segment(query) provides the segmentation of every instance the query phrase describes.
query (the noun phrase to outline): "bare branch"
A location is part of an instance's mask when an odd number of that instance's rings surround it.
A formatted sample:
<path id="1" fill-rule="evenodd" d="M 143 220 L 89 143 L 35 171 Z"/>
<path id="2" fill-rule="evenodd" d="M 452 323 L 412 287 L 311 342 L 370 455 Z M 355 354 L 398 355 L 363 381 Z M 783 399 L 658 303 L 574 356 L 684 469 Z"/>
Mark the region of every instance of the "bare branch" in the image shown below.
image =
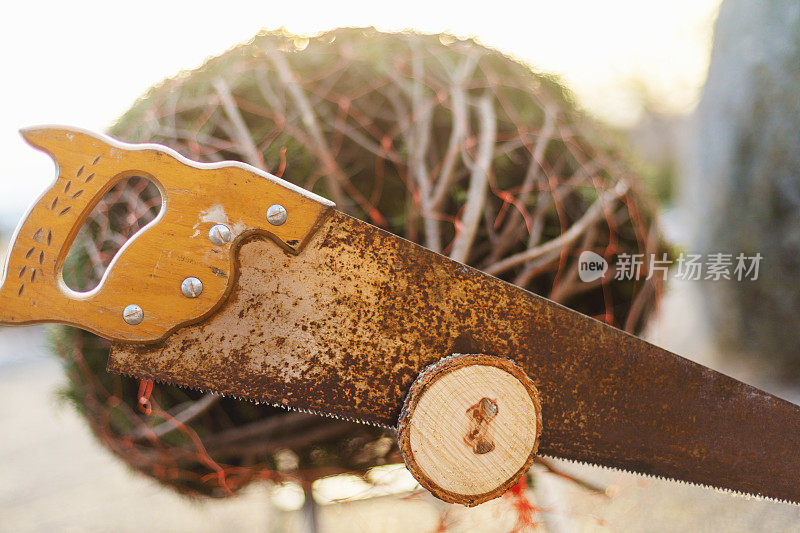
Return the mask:
<path id="1" fill-rule="evenodd" d="M 144 426 L 140 427 L 131 436 L 135 439 L 145 438 L 152 435 L 159 438 L 177 429 L 180 425 L 173 423 L 186 424 L 197 417 L 201 415 L 218 402 L 221 396 L 216 394 L 208 393 L 198 400 L 193 402 L 173 415 L 173 421 L 166 421 L 154 427 Z"/>
<path id="2" fill-rule="evenodd" d="M 519 210 L 526 205 L 537 181 L 541 179 L 542 173 L 542 161 L 554 130 L 554 113 L 544 108 L 545 116 L 544 123 L 534 145 L 525 178 L 517 198 L 517 207 L 509 216 L 501 232 L 497 243 L 493 250 L 491 255 L 487 262 L 494 263 L 513 245 L 521 228 L 522 215 Z M 540 206 L 546 195 L 540 193 L 536 207 Z M 540 209 L 540 213 L 544 214 L 544 210 Z M 531 230 L 540 229 L 532 227 Z M 535 233 L 531 231 L 531 237 Z"/>
<path id="3" fill-rule="evenodd" d="M 521 287 L 525 287 L 532 279 L 547 270 L 552 268 L 553 262 L 560 258 L 561 249 L 553 249 L 526 264 L 522 272 L 520 273 L 514 278 L 513 283 Z"/>
<path id="4" fill-rule="evenodd" d="M 453 78 L 453 85 L 451 89 L 452 113 L 453 117 L 452 127 L 447 149 L 442 164 L 441 170 L 436 180 L 436 186 L 431 199 L 431 208 L 439 209 L 453 180 L 455 164 L 460 153 L 463 149 L 468 130 L 468 113 L 464 83 L 474 70 L 479 58 L 477 54 L 470 53 L 461 64 L 459 70 Z"/>
<path id="5" fill-rule="evenodd" d="M 424 76 L 422 59 L 418 45 L 412 40 L 412 61 L 413 83 L 411 88 L 412 110 L 412 119 L 410 126 L 408 147 L 409 169 L 419 189 L 426 247 L 437 252 L 441 251 L 441 234 L 438 221 L 435 217 L 435 212 L 432 208 L 431 201 L 433 192 L 431 178 L 426 160 L 430 143 L 433 106 L 424 102 L 423 83 Z"/>
<path id="6" fill-rule="evenodd" d="M 531 248 L 488 266 L 484 270 L 487 274 L 496 275 L 506 271 L 518 265 L 539 257 L 547 253 L 572 243 L 579 238 L 584 231 L 604 215 L 604 206 L 621 198 L 629 190 L 629 184 L 620 181 L 614 188 L 602 194 L 594 204 L 562 235 L 541 245 Z"/>
<path id="7" fill-rule="evenodd" d="M 346 197 L 342 190 L 341 177 L 337 175 L 341 170 L 337 172 L 338 166 L 325 140 L 315 114 L 306 96 L 289 67 L 288 63 L 281 53 L 271 47 L 266 47 L 265 52 L 273 64 L 279 77 L 288 90 L 293 100 L 299 109 L 301 120 L 311 136 L 315 151 L 326 169 L 325 178 L 331 196 L 334 202 L 342 206 L 347 205 Z"/>
<path id="8" fill-rule="evenodd" d="M 456 261 L 464 262 L 468 259 L 468 255 L 476 234 L 480 221 L 486 197 L 494 147 L 497 133 L 496 115 L 491 94 L 487 92 L 478 100 L 479 136 L 476 159 L 472 166 L 467 198 L 461 220 L 461 228 L 456 236 L 449 256 Z"/>
<path id="9" fill-rule="evenodd" d="M 333 201 L 342 207 L 349 205 L 348 197 L 344 193 L 349 195 L 375 224 L 385 226 L 386 222 L 380 212 L 372 206 L 368 200 L 350 181 L 348 177 L 336 161 L 332 151 L 325 139 L 307 95 L 300 86 L 283 54 L 270 47 L 265 50 L 267 55 L 274 65 L 279 78 L 289 92 L 295 104 L 299 108 L 302 120 L 312 139 L 312 147 L 323 164 L 324 170 L 324 177 Z"/>
<path id="10" fill-rule="evenodd" d="M 254 70 L 257 81 L 257 86 L 262 96 L 269 106 L 274 110 L 283 110 L 284 116 L 286 112 L 286 108 L 285 101 L 278 97 L 278 95 L 272 90 L 267 71 L 263 63 Z"/>
<path id="11" fill-rule="evenodd" d="M 227 115 L 233 126 L 234 141 L 237 146 L 236 148 L 244 157 L 248 163 L 258 168 L 262 169 L 266 168 L 262 153 L 257 148 L 244 121 L 227 84 L 221 77 L 214 80 L 213 85 Z"/>
<path id="12" fill-rule="evenodd" d="M 559 278 L 557 284 L 553 286 L 548 298 L 556 302 L 564 304 L 569 296 L 577 291 L 573 288 L 577 285 L 585 285 L 586 282 L 578 282 L 579 270 L 574 263 L 566 269 L 566 275 Z M 597 237 L 599 229 L 597 224 L 593 224 L 584 234 L 578 249 L 583 250 L 591 247 L 593 242 L 597 242 Z"/>

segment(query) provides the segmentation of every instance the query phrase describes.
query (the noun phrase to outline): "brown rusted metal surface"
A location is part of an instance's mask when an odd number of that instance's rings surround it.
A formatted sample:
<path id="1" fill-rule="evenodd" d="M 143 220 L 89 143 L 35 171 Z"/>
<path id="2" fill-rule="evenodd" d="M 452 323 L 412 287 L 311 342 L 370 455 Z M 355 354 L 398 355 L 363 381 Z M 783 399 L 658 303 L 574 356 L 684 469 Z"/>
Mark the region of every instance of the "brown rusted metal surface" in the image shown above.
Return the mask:
<path id="1" fill-rule="evenodd" d="M 800 496 L 800 407 L 682 358 L 625 333 L 335 211 L 297 257 L 287 253 L 270 241 L 250 241 L 239 250 L 239 284 L 219 312 L 204 322 L 178 331 L 158 346 L 114 345 L 108 367 L 112 371 L 303 409 L 311 409 L 374 423 L 394 426 L 409 387 L 420 370 L 441 357 L 456 353 L 483 353 L 511 358 L 523 367 L 541 392 L 544 426 L 539 453 L 797 502 Z"/>

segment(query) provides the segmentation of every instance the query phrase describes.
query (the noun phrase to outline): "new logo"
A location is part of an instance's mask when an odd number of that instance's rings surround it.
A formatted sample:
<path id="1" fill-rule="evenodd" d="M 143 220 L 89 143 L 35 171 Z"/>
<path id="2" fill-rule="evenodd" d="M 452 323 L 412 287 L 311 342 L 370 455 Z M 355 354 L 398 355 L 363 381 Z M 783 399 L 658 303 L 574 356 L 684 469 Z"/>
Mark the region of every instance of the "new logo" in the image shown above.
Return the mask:
<path id="1" fill-rule="evenodd" d="M 594 252 L 586 250 L 580 254 L 578 264 L 578 270 L 579 278 L 584 282 L 589 282 L 594 281 L 602 277 L 607 271 L 609 267 L 607 261 L 601 256 Z"/>

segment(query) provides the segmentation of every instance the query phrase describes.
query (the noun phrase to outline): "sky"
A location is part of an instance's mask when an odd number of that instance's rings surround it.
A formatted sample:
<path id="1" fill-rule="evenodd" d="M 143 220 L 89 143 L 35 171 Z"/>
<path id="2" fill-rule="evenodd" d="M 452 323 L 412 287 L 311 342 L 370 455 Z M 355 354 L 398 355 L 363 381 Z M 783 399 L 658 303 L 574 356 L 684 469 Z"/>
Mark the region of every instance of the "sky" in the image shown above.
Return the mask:
<path id="1" fill-rule="evenodd" d="M 663 112 L 691 113 L 705 78 L 714 21 L 720 0 L 600 0 L 443 2 L 408 0 L 400 2 L 326 1 L 168 1 L 104 2 L 15 2 L 5 5 L 0 23 L 0 43 L 4 80 L 0 85 L 0 228 L 13 227 L 54 178 L 54 167 L 47 156 L 28 147 L 16 133 L 20 128 L 40 124 L 64 124 L 102 132 L 153 84 L 184 69 L 189 69 L 266 29 L 284 28 L 296 34 L 311 34 L 341 26 L 374 26 L 385 31 L 411 29 L 427 32 L 448 32 L 460 37 L 475 37 L 483 43 L 529 63 L 538 70 L 559 74 L 589 112 L 611 124 L 624 127 L 636 123 L 643 99 Z"/>

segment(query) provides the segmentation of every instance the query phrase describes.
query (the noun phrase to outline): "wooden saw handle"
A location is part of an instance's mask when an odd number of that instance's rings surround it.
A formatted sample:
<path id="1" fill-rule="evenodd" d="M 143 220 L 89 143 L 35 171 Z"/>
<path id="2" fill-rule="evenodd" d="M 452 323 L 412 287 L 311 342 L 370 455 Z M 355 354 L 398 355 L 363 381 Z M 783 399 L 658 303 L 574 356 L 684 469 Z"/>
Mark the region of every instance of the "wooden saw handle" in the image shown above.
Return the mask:
<path id="1" fill-rule="evenodd" d="M 444 501 L 474 506 L 502 495 L 531 467 L 536 453 L 542 428 L 541 407 L 538 392 L 532 381 L 521 368 L 508 359 L 484 355 L 456 355 L 441 360 L 424 369 L 412 385 L 398 422 L 399 446 L 407 467 L 422 486 Z"/>
<path id="2" fill-rule="evenodd" d="M 208 316 L 225 298 L 233 285 L 235 250 L 244 237 L 258 233 L 266 234 L 290 252 L 297 253 L 313 233 L 333 203 L 243 163 L 204 164 L 191 161 L 160 145 L 130 145 L 102 136 L 63 127 L 44 127 L 22 130 L 26 142 L 52 156 L 57 166 L 57 179 L 37 201 L 18 228 L 5 263 L 3 283 L 0 289 L 0 324 L 56 322 L 74 325 L 112 340 L 131 342 L 158 341 L 176 328 Z M 133 176 L 147 177 L 159 188 L 163 203 L 159 216 L 126 243 L 110 264 L 98 287 L 82 294 L 68 288 L 61 277 L 64 260 L 79 229 L 98 202 L 118 181 Z M 217 245 L 209 239 L 209 229 L 216 224 L 224 224 L 230 231 L 230 241 Z M 195 297 L 186 297 L 181 290 L 182 281 L 191 277 L 199 279 L 203 290 Z M 277 225 L 268 222 L 267 211 L 271 205 L 283 206 L 287 213 L 285 223 Z M 139 324 L 129 324 L 122 316 L 128 305 L 140 306 L 143 316 Z"/>

